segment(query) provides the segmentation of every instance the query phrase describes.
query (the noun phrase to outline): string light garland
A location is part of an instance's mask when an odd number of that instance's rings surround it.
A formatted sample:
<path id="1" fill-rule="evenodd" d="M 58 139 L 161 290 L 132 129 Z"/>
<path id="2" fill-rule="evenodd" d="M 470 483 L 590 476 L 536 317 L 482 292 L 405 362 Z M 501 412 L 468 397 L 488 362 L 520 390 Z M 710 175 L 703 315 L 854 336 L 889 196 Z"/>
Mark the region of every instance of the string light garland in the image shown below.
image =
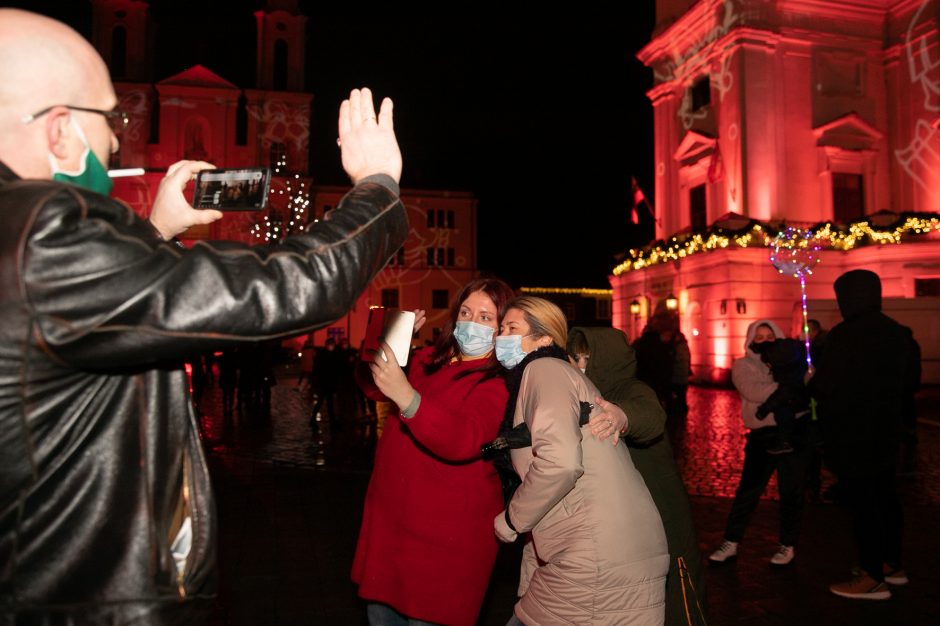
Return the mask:
<path id="1" fill-rule="evenodd" d="M 530 294 L 555 295 L 571 295 L 594 296 L 612 296 L 614 290 L 610 289 L 582 288 L 553 288 L 531 287 L 521 287 L 519 292 Z"/>
<path id="2" fill-rule="evenodd" d="M 264 242 L 277 242 L 302 229 L 305 223 L 304 215 L 310 202 L 309 193 L 304 182 L 300 180 L 300 174 L 295 174 L 283 177 L 283 188 L 270 188 L 268 210 L 261 216 L 261 220 L 253 225 L 249 231 L 257 239 Z M 274 175 L 279 176 L 286 167 L 287 160 L 285 156 L 281 156 L 274 167 Z M 283 217 L 281 211 L 277 206 L 283 203 L 282 196 L 286 196 L 286 206 L 284 207 L 287 217 Z"/>
<path id="3" fill-rule="evenodd" d="M 744 248 L 761 247 L 770 247 L 775 236 L 787 229 L 786 225 L 778 227 L 750 219 L 747 224 L 738 229 L 728 229 L 718 226 L 713 226 L 705 232 L 673 236 L 668 242 L 658 241 L 640 250 L 630 250 L 627 259 L 613 269 L 613 274 L 617 276 L 627 272 L 671 261 L 675 261 L 704 252 L 732 247 Z M 940 215 L 934 213 L 909 212 L 900 214 L 891 224 L 884 226 L 873 225 L 869 218 L 843 225 L 827 222 L 805 229 L 822 249 L 846 251 L 865 245 L 899 244 L 911 237 L 940 231 Z"/>

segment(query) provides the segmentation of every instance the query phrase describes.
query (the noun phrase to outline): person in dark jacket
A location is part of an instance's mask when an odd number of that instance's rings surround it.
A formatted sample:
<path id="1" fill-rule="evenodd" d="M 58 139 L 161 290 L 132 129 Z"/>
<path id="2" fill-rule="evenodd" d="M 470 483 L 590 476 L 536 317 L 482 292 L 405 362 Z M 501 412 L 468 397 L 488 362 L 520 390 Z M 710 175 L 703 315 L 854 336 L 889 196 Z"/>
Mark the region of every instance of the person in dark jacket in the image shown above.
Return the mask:
<path id="1" fill-rule="evenodd" d="M 4 222 L 0 246 L 0 624 L 199 624 L 214 598 L 216 517 L 207 466 L 202 452 L 182 362 L 188 354 L 308 332 L 341 316 L 404 240 L 409 227 L 397 186 L 401 163 L 388 103 L 375 117 L 369 91 L 354 91 L 342 108 L 339 128 L 343 165 L 356 185 L 329 220 L 276 246 L 215 245 L 203 241 L 189 250 L 168 241 L 191 225 L 216 220 L 220 214 L 193 210 L 182 191 L 193 175 L 210 164 L 184 161 L 170 167 L 147 221 L 107 195 L 111 186 L 105 170 L 124 120 L 103 60 L 77 32 L 59 22 L 23 11 L 0 9 L 0 207 Z"/>
<path id="2" fill-rule="evenodd" d="M 677 325 L 671 314 L 664 311 L 657 313 L 652 317 L 641 335 L 633 344 L 637 362 L 637 378 L 653 389 L 664 408 L 672 404 L 673 381 L 676 356 L 675 336 Z"/>
<path id="3" fill-rule="evenodd" d="M 763 420 L 773 413 L 778 429 L 777 440 L 767 448 L 767 453 L 772 455 L 793 453 L 792 440 L 797 414 L 809 411 L 809 397 L 804 380 L 808 370 L 803 343 L 796 340 L 787 338 L 779 338 L 773 341 L 752 344 L 751 349 L 761 355 L 761 360 L 769 366 L 774 381 L 778 384 L 777 389 L 756 409 L 756 418 Z"/>
<path id="4" fill-rule="evenodd" d="M 902 428 L 903 399 L 912 377 L 912 339 L 910 330 L 881 313 L 881 282 L 876 274 L 866 270 L 852 270 L 835 280 L 834 288 L 843 320 L 828 333 L 825 355 L 812 382 L 824 413 L 827 462 L 838 476 L 853 514 L 860 569 L 858 575 L 848 581 L 831 585 L 830 590 L 837 595 L 849 598 L 881 600 L 891 597 L 890 585 L 906 584 L 908 579 L 901 565 L 902 512 L 895 485 L 895 473 Z"/>
<path id="5" fill-rule="evenodd" d="M 596 386 L 602 397 L 622 408 L 628 420 L 624 438 L 635 466 L 643 478 L 662 519 L 670 556 L 670 566 L 666 584 L 665 625 L 689 625 L 688 614 L 695 615 L 705 607 L 705 576 L 687 493 L 675 461 L 669 439 L 664 429 L 666 415 L 653 390 L 636 378 L 636 356 L 624 333 L 617 329 L 601 327 L 573 327 L 569 334 L 567 348 L 572 360 Z M 685 567 L 680 567 L 680 557 Z"/>

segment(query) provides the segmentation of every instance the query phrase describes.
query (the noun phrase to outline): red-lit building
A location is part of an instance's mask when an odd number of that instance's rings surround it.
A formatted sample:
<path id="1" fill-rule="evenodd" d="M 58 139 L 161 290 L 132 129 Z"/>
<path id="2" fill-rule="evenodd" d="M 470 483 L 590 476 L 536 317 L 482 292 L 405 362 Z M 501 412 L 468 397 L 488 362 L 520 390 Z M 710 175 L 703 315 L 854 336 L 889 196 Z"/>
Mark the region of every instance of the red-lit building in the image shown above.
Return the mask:
<path id="1" fill-rule="evenodd" d="M 402 189 L 401 198 L 408 211 L 410 230 L 405 243 L 388 265 L 372 282 L 351 311 L 333 325 L 315 333 L 316 343 L 321 343 L 326 335 L 350 337 L 352 345 L 358 345 L 363 336 L 370 306 L 382 306 L 412 310 L 418 308 L 426 310 L 427 321 L 418 338 L 419 342 L 433 339 L 446 322 L 451 301 L 463 285 L 477 275 L 477 201 L 473 195 L 465 192 L 431 191 Z M 310 201 L 316 215 L 322 216 L 332 210 L 348 188 L 319 186 Z"/>
<path id="2" fill-rule="evenodd" d="M 113 193 L 145 218 L 167 167 L 180 159 L 206 160 L 222 168 L 269 166 L 276 171 L 267 212 L 230 213 L 210 226 L 193 228 L 181 237 L 186 244 L 203 238 L 263 243 L 277 225 L 281 233 L 292 217 L 304 223 L 324 217 L 339 201 L 349 187 L 313 187 L 309 169 L 310 117 L 313 95 L 304 91 L 306 17 L 299 11 L 297 0 L 269 0 L 254 14 L 256 25 L 256 88 L 239 87 L 205 66 L 195 65 L 175 75 L 149 82 L 152 70 L 151 44 L 155 35 L 147 2 L 136 0 L 92 0 L 93 20 L 92 42 L 110 66 L 121 109 L 129 113 L 131 119 L 111 168 L 145 168 L 145 175 L 117 179 Z M 364 293 L 350 313 L 314 336 L 315 343 L 321 344 L 327 336 L 349 337 L 354 346 L 361 340 L 370 305 L 427 309 L 429 319 L 419 339 L 429 339 L 443 325 L 449 304 L 460 286 L 476 275 L 476 200 L 470 193 L 402 189 L 402 197 L 408 209 L 412 229 L 404 246 Z"/>
<path id="3" fill-rule="evenodd" d="M 877 272 L 883 280 L 886 313 L 912 328 L 923 350 L 925 382 L 940 383 L 940 117 L 940 0 L 857 0 L 853 2 L 815 0 L 657 0 L 657 24 L 651 41 L 637 56 L 654 71 L 654 86 L 649 92 L 655 118 L 655 200 L 658 243 L 632 254 L 612 274 L 614 325 L 635 336 L 670 294 L 678 299 L 681 328 L 689 339 L 695 376 L 701 380 L 726 381 L 732 359 L 742 354 L 746 325 L 759 318 L 771 318 L 796 336 L 801 325 L 799 280 L 778 273 L 769 261 L 767 234 L 787 224 L 811 229 L 823 245 L 818 266 L 808 279 L 809 313 L 829 328 L 840 320 L 831 283 L 846 270 L 862 268 Z"/>

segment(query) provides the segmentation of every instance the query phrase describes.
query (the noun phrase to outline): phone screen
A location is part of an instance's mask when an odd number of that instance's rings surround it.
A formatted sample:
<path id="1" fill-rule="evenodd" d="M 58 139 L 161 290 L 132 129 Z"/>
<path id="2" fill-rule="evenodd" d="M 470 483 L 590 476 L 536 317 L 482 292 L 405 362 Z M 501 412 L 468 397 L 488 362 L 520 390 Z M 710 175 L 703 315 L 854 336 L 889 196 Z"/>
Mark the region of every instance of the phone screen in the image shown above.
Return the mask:
<path id="1" fill-rule="evenodd" d="M 257 211 L 265 208 L 269 192 L 271 173 L 269 168 L 247 168 L 243 169 L 226 169 L 204 170 L 197 174 L 192 207 L 199 209 L 215 209 L 225 211 Z"/>

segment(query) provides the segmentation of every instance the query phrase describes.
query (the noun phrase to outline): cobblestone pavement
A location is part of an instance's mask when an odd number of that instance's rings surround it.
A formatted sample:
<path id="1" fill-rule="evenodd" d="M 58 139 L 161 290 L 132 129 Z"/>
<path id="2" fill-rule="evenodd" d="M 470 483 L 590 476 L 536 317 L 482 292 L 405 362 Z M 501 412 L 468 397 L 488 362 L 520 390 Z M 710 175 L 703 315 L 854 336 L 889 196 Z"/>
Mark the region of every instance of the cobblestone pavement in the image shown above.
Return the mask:
<path id="1" fill-rule="evenodd" d="M 211 626 L 285 624 L 365 624 L 364 610 L 348 577 L 375 443 L 374 423 L 357 416 L 344 419 L 342 431 L 333 433 L 326 420 L 309 424 L 310 400 L 289 383 L 273 388 L 271 418 L 222 420 L 217 389 L 209 388 L 202 404 L 204 437 L 217 494 L 220 524 L 220 596 Z M 708 569 L 709 624 L 934 624 L 940 614 L 940 574 L 935 574 L 933 561 L 940 553 L 940 540 L 935 523 L 940 511 L 940 388 L 922 393 L 918 443 L 913 470 L 901 478 L 905 511 L 905 565 L 913 581 L 885 603 L 847 602 L 828 593 L 828 584 L 847 577 L 854 558 L 849 520 L 841 508 L 822 504 L 808 504 L 803 525 L 803 536 L 794 565 L 783 571 L 770 570 L 766 561 L 776 548 L 777 502 L 769 501 L 758 507 L 735 565 Z M 736 394 L 728 390 L 689 389 L 690 412 L 676 446 L 678 461 L 692 498 L 692 510 L 703 552 L 719 544 L 743 458 L 744 434 Z M 479 625 L 503 625 L 511 612 L 518 575 L 518 548 L 510 546 L 501 551 Z M 767 499 L 775 499 L 775 488 L 768 489 Z"/>

